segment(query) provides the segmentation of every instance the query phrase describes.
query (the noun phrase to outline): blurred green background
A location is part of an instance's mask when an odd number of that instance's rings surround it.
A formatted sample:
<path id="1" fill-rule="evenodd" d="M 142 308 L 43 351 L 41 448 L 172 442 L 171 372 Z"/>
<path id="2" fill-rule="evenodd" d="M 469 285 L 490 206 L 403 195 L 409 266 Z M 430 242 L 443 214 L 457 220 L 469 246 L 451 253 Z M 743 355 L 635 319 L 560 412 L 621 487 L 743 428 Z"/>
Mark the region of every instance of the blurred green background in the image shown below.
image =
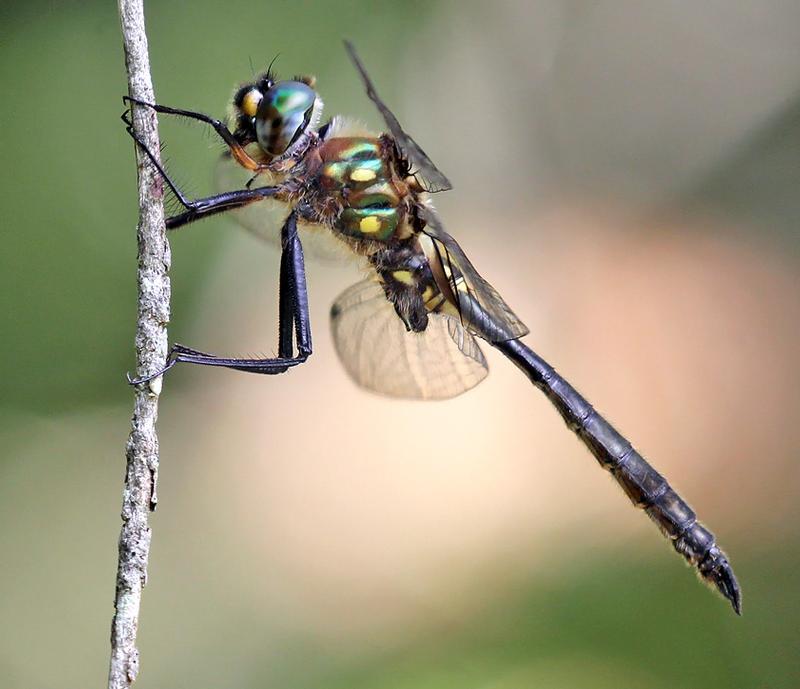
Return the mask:
<path id="1" fill-rule="evenodd" d="M 473 392 L 446 403 L 392 402 L 355 389 L 335 360 L 326 322 L 329 303 L 360 275 L 354 265 L 308 264 L 316 353 L 307 365 L 275 380 L 186 367 L 170 374 L 160 408 L 161 482 L 140 629 L 141 687 L 463 688 L 570 687 L 800 687 L 800 473 L 796 459 L 800 445 L 800 8 L 795 2 L 476 2 L 199 2 L 153 2 L 146 8 L 154 82 L 159 101 L 222 115 L 233 87 L 279 54 L 279 74 L 315 73 L 328 113 L 347 113 L 379 126 L 340 42 L 354 39 L 383 96 L 457 188 L 436 200 L 453 235 L 531 328 L 528 342 L 587 394 L 685 495 L 730 554 L 745 595 L 742 619 L 699 583 L 565 428 L 546 401 L 507 363 L 488 351 L 493 374 Z M 123 374 L 134 366 L 136 192 L 132 146 L 118 119 L 126 84 L 115 4 L 31 2 L 0 8 L 3 240 L 0 261 L 3 336 L 0 346 L 0 688 L 104 686 L 107 665 L 124 458 L 132 398 Z M 221 217 L 173 236 L 173 315 L 169 338 L 206 350 L 242 354 L 275 348 L 277 254 Z M 171 170 L 194 195 L 209 191 L 218 144 L 199 127 L 164 121 L 162 131 Z"/>

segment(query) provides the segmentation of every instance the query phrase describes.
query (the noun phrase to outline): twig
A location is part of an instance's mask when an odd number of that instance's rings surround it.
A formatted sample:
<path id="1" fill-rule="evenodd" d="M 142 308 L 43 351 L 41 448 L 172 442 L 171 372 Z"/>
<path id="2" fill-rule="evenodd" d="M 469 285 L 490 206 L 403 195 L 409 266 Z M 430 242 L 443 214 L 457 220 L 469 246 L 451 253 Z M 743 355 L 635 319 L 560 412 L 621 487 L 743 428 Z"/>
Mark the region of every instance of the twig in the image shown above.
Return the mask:
<path id="1" fill-rule="evenodd" d="M 156 489 L 159 451 L 156 424 L 161 379 L 157 378 L 148 386 L 137 387 L 130 435 L 126 447 L 127 463 L 121 516 L 123 523 L 120 535 L 114 618 L 111 631 L 111 653 L 108 684 L 109 689 L 128 689 L 136 678 L 139 667 L 139 652 L 135 646 L 142 590 L 146 580 L 151 533 L 148 521 L 149 512 L 155 508 L 157 499 Z M 138 313 L 135 340 L 138 376 L 145 376 L 157 370 L 166 361 L 170 289 L 168 274 L 170 255 L 165 231 L 162 181 L 142 151 L 136 146 L 139 194 L 138 255 Z M 119 5 L 130 96 L 146 102 L 154 102 L 143 11 L 142 0 L 119 0 Z M 156 116 L 151 110 L 136 107 L 133 113 L 134 130 L 151 151 L 158 155 L 159 145 Z"/>

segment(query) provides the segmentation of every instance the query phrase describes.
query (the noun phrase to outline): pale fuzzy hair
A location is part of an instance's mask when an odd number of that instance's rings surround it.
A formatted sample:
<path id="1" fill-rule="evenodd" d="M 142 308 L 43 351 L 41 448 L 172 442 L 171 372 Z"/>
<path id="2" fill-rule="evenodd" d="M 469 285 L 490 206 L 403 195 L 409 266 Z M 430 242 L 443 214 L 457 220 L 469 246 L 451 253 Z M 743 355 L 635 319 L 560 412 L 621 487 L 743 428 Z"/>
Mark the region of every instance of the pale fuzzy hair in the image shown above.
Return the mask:
<path id="1" fill-rule="evenodd" d="M 377 137 L 377 134 L 360 121 L 352 118 L 336 115 L 331 120 L 329 128 L 327 132 L 326 138 L 343 137 L 354 137 L 358 136 L 371 137 Z"/>

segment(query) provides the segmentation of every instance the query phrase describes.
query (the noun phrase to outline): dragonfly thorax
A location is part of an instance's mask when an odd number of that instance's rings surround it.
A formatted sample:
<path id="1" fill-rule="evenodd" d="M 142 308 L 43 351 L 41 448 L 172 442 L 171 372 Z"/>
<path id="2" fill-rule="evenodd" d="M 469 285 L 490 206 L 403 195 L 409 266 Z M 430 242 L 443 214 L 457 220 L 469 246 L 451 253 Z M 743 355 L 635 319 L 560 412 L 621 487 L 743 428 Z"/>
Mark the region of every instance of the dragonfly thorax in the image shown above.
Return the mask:
<path id="1" fill-rule="evenodd" d="M 322 142 L 319 149 L 321 164 L 317 178 L 317 185 L 322 195 L 338 197 L 342 210 L 333 223 L 333 228 L 345 236 L 358 240 L 370 240 L 384 243 L 402 233 L 404 214 L 404 198 L 409 192 L 394 168 L 392 157 L 388 155 L 385 144 L 381 138 L 373 136 L 333 136 Z"/>

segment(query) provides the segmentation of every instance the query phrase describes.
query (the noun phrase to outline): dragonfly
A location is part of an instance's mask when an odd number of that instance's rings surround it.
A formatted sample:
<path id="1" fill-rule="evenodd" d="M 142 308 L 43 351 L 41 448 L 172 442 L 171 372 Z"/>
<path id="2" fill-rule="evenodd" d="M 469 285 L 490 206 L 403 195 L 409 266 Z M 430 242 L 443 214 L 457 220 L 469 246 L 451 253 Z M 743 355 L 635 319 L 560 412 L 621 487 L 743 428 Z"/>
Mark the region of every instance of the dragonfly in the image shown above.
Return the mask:
<path id="1" fill-rule="evenodd" d="M 520 369 L 555 407 L 563 419 L 635 505 L 644 510 L 680 555 L 741 614 L 741 590 L 728 559 L 714 536 L 661 474 L 560 374 L 521 340 L 529 331 L 495 289 L 480 275 L 455 239 L 448 233 L 430 197 L 453 186 L 405 129 L 382 99 L 352 43 L 344 44 L 366 91 L 386 125 L 386 131 L 376 135 L 345 117 L 335 116 L 322 125 L 322 104 L 313 76 L 279 80 L 271 68 L 236 91 L 227 123 L 199 112 L 125 98 L 128 108 L 122 117 L 128 132 L 148 156 L 183 209 L 165 221 L 169 231 L 224 212 L 246 213 L 270 205 L 282 209 L 277 356 L 270 358 L 237 358 L 221 356 L 174 344 L 162 368 L 150 375 L 128 380 L 132 385 L 144 385 L 180 363 L 220 367 L 259 374 L 281 374 L 305 362 L 313 352 L 303 249 L 298 230 L 322 230 L 366 262 L 368 277 L 341 293 L 329 313 L 334 345 L 342 365 L 357 384 L 372 391 L 399 398 L 446 399 L 469 390 L 485 379 L 489 368 L 477 340 L 490 344 Z M 241 187 L 198 199 L 188 199 L 133 129 L 131 112 L 136 106 L 209 124 L 225 145 L 224 164 L 246 170 L 250 177 Z"/>

